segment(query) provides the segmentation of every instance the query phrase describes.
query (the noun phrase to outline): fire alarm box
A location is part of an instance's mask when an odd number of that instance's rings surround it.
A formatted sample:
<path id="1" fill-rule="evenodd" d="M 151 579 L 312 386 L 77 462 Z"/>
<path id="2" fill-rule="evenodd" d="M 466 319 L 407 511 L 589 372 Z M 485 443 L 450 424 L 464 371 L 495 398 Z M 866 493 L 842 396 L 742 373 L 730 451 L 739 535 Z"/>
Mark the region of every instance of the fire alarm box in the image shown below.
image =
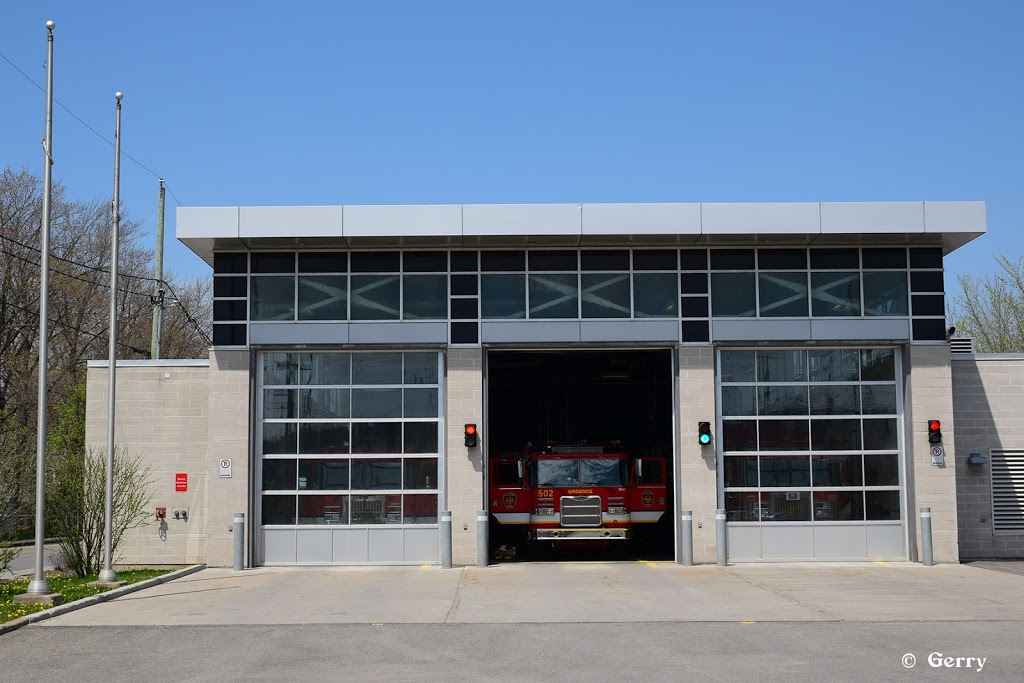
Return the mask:
<path id="1" fill-rule="evenodd" d="M 166 507 L 156 507 L 156 519 L 161 520 L 166 519 Z"/>

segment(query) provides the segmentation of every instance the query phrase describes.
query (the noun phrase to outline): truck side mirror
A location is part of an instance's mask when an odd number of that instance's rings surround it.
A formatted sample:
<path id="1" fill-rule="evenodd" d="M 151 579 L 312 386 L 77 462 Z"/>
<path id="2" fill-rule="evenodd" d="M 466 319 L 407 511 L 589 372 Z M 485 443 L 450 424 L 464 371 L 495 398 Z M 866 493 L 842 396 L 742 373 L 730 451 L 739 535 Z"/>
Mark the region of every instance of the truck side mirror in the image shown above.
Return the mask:
<path id="1" fill-rule="evenodd" d="M 524 463 L 521 459 L 517 461 L 517 473 L 521 484 L 524 480 Z"/>

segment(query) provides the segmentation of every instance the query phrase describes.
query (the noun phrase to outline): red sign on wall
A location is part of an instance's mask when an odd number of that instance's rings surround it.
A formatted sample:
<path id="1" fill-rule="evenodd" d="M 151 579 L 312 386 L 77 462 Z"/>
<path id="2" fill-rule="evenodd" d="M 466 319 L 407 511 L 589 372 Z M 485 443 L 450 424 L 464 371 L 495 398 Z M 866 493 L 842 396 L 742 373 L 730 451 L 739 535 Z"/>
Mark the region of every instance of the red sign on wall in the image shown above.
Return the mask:
<path id="1" fill-rule="evenodd" d="M 175 492 L 187 492 L 188 488 L 188 477 L 187 473 L 175 473 Z"/>

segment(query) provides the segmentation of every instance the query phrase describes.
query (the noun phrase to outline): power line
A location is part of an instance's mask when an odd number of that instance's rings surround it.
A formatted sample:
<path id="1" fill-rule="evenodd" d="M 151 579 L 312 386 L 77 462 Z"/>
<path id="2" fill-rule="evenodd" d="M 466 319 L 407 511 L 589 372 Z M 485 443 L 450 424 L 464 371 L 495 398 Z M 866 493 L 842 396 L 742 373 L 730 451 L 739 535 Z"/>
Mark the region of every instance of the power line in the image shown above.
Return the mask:
<path id="1" fill-rule="evenodd" d="M 101 340 L 105 341 L 110 338 L 102 335 L 56 319 L 51 319 L 51 323 L 68 329 L 73 330 L 90 337 L 90 341 Z M 15 308 L 32 315 L 38 315 L 38 310 L 30 309 L 5 299 L 0 299 L 0 303 Z M 151 352 L 147 349 L 141 349 L 125 342 L 117 340 L 117 344 L 136 353 L 149 357 Z M 18 326 L 23 329 L 30 329 L 34 330 L 39 329 L 34 325 L 27 324 Z"/>
<path id="2" fill-rule="evenodd" d="M 90 125 L 57 99 L 53 97 L 53 102 L 66 112 L 86 128 L 102 140 L 112 147 L 114 147 L 114 143 Z M 45 88 L 38 83 L 0 51 L 0 57 L 5 61 L 26 79 L 42 92 L 46 92 Z M 121 154 L 158 179 L 162 180 L 164 177 L 159 174 L 128 153 L 122 150 Z M 178 206 L 181 206 L 181 203 L 172 191 L 171 194 Z"/>
<path id="3" fill-rule="evenodd" d="M 74 274 L 55 269 L 52 270 L 57 274 L 66 277 L 91 285 L 95 287 L 106 288 L 110 287 L 109 283 L 90 280 Z M 40 266 L 40 262 L 25 257 L 21 255 L 0 248 L 0 253 L 4 254 L 33 266 Z M 131 294 L 148 298 L 149 294 L 136 291 L 135 290 L 125 289 L 124 291 Z M 57 260 L 64 260 L 54 256 L 53 258 Z M 104 273 L 110 271 L 100 271 Z"/>

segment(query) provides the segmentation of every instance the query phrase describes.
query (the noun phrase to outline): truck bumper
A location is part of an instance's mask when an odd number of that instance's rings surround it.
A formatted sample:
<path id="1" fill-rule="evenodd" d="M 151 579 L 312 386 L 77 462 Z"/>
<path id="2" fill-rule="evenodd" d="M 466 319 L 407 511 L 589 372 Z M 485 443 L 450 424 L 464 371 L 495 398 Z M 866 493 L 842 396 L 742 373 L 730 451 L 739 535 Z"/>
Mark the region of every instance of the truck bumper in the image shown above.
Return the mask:
<path id="1" fill-rule="evenodd" d="M 533 530 L 535 540 L 550 540 L 554 541 L 565 540 L 628 540 L 630 536 L 630 530 L 625 528 L 549 528 Z"/>

